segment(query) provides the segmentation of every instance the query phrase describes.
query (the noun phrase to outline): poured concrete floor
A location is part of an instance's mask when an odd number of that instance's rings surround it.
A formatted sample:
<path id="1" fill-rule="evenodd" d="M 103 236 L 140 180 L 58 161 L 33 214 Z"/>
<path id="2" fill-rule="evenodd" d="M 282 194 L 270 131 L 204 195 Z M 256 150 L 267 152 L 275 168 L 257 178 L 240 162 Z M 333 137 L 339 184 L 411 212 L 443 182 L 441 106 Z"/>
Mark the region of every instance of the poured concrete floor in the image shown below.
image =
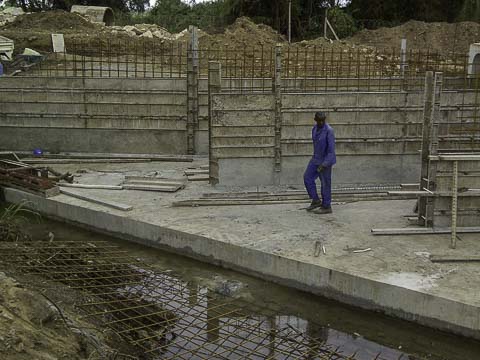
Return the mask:
<path id="1" fill-rule="evenodd" d="M 81 215 L 76 216 L 74 211 L 62 214 L 58 204 L 67 204 L 79 209 L 111 214 L 118 218 L 127 218 L 135 222 L 148 224 L 200 237 L 195 241 L 213 240 L 196 252 L 196 247 L 183 244 L 180 240 L 168 243 L 168 247 L 191 256 L 199 255 L 202 259 L 262 276 L 310 291 L 435 327 L 480 339 L 480 263 L 433 264 L 428 260 L 428 255 L 471 255 L 480 253 L 480 234 L 461 234 L 456 250 L 449 249 L 449 235 L 389 236 L 372 236 L 370 228 L 406 227 L 410 225 L 404 215 L 411 215 L 415 200 L 395 200 L 347 203 L 334 206 L 334 214 L 322 215 L 305 212 L 303 204 L 201 207 L 170 207 L 173 201 L 200 197 L 203 193 L 227 190 L 211 188 L 207 183 L 189 183 L 185 189 L 173 194 L 130 190 L 110 190 L 70 189 L 78 192 L 133 205 L 133 210 L 125 212 L 112 209 L 63 195 L 43 200 L 12 190 L 6 192 L 7 200 L 18 201 L 23 197 L 48 203 L 49 207 L 39 206 L 40 210 L 57 217 L 91 226 L 97 221 Z M 185 168 L 204 165 L 206 160 L 197 160 L 193 163 L 96 164 L 52 165 L 59 172 L 87 169 L 76 177 L 77 182 L 88 184 L 121 184 L 125 175 L 145 175 L 157 172 L 157 176 L 181 178 Z M 316 240 L 325 246 L 326 254 L 314 255 Z M 222 255 L 224 245 L 234 245 L 228 251 L 240 251 L 237 255 Z M 347 248 L 372 249 L 363 253 L 354 253 Z M 109 224 L 103 230 L 115 231 L 115 224 Z M 120 224 L 117 233 L 128 232 Z M 289 262 L 284 265 L 280 260 L 294 260 L 293 265 Z M 156 242 L 163 243 L 160 235 Z"/>

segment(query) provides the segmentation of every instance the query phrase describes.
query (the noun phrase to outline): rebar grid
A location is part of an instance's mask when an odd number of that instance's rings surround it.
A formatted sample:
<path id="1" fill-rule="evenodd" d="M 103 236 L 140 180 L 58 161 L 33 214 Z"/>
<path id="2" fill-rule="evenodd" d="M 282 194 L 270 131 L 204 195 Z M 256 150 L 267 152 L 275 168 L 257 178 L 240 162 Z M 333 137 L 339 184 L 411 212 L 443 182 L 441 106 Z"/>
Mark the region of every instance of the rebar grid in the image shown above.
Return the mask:
<path id="1" fill-rule="evenodd" d="M 191 50 L 184 42 L 157 42 L 146 39 L 142 41 L 96 40 L 87 41 L 72 40 L 68 45 L 68 53 L 51 53 L 46 56 L 46 60 L 30 68 L 25 74 L 40 76 L 103 78 L 187 78 L 188 59 L 193 57 L 192 51 L 198 55 L 198 72 L 200 77 L 205 78 L 208 74 L 208 62 L 213 61 L 220 62 L 222 67 L 222 77 L 225 81 L 224 85 L 226 89 L 250 92 L 260 91 L 267 92 L 272 90 L 272 81 L 274 77 L 275 47 L 270 45 L 246 47 L 241 48 L 225 45 L 206 48 L 200 43 L 200 50 Z M 429 71 L 443 72 L 446 89 L 461 89 L 474 85 L 468 72 L 470 65 L 467 53 L 435 53 L 430 51 L 410 50 L 403 54 L 399 49 L 352 48 L 346 49 L 317 45 L 297 45 L 281 47 L 282 67 L 282 87 L 287 91 L 419 91 L 423 89 L 425 73 Z"/>
<path id="2" fill-rule="evenodd" d="M 195 286 L 174 277 L 167 271 L 159 271 L 138 259 L 134 259 L 116 247 L 102 241 L 88 242 L 63 241 L 57 242 L 25 241 L 21 242 L 0 242 L 0 258 L 2 263 L 21 269 L 24 273 L 40 275 L 56 283 L 61 283 L 84 294 L 78 305 L 84 318 L 99 322 L 135 347 L 148 359 L 160 358 L 165 359 L 327 359 L 336 360 L 357 359 L 356 354 L 343 354 L 341 349 L 328 346 L 322 328 L 309 323 L 306 329 L 294 327 L 287 321 L 282 321 L 275 309 L 269 309 L 243 301 L 213 296 L 207 288 Z M 379 353 L 374 359 L 383 359 Z"/>
<path id="3" fill-rule="evenodd" d="M 446 129 L 441 129 L 440 135 L 442 138 L 456 136 L 464 136 L 465 148 L 478 151 L 480 139 L 480 74 L 475 74 L 465 80 L 464 89 L 460 94 L 461 96 L 461 103 L 458 105 L 458 109 L 456 121 L 451 121 Z M 457 149 L 449 149 L 449 151 L 454 151 Z"/>

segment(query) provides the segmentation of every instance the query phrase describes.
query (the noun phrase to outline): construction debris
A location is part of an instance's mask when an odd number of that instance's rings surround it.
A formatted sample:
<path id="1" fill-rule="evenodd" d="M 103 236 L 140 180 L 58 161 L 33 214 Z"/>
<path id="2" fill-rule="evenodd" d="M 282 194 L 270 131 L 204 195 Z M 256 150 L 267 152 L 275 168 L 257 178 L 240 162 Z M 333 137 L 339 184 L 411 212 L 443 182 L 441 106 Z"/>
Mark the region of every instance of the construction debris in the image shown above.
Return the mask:
<path id="1" fill-rule="evenodd" d="M 154 38 L 162 40 L 167 40 L 172 41 L 180 39 L 188 34 L 187 30 L 181 32 L 177 34 L 172 34 L 166 29 L 160 26 L 153 24 L 135 24 L 137 25 L 117 26 L 113 26 L 109 28 L 115 33 L 124 33 L 132 37 L 141 37 Z"/>
<path id="2" fill-rule="evenodd" d="M 14 45 L 14 41 L 8 38 L 1 36 L 0 37 L 0 60 L 12 60 L 13 58 Z"/>
<path id="3" fill-rule="evenodd" d="M 113 11 L 110 7 L 92 6 L 73 5 L 71 8 L 71 13 L 76 13 L 81 15 L 85 18 L 93 23 L 98 23 L 104 25 L 109 26 L 113 25 L 114 21 L 114 15 Z"/>
<path id="4" fill-rule="evenodd" d="M 364 249 L 354 250 L 353 253 L 362 253 L 372 251 L 372 249 L 371 248 L 368 248 Z"/>
<path id="5" fill-rule="evenodd" d="M 371 248 L 367 248 L 351 247 L 348 246 L 342 250 L 352 253 L 362 253 L 372 251 L 372 249 Z"/>
<path id="6" fill-rule="evenodd" d="M 0 11 L 0 27 L 5 25 L 8 23 L 14 22 L 17 16 L 25 14 L 25 13 L 22 8 L 16 7 L 8 7 Z"/>
<path id="7" fill-rule="evenodd" d="M 50 179 L 48 179 L 48 170 L 38 170 L 20 162 L 4 159 L 0 161 L 0 186 L 11 187 L 46 197 L 54 196 L 59 194 L 59 190 L 55 183 Z"/>

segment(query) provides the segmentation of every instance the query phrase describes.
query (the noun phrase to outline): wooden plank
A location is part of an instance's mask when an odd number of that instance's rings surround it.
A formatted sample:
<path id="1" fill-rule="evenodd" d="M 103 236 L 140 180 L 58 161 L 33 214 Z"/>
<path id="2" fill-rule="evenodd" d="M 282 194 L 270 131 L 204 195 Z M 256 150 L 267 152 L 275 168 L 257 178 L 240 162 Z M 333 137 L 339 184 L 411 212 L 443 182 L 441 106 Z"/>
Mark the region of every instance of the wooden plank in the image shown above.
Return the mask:
<path id="1" fill-rule="evenodd" d="M 129 159 L 33 159 L 27 158 L 21 160 L 27 164 L 72 164 L 95 163 L 139 163 L 150 162 L 150 159 L 133 159 L 135 158 Z"/>
<path id="2" fill-rule="evenodd" d="M 21 161 L 16 161 L 5 159 L 1 159 L 0 162 L 9 165 L 19 167 L 28 168 L 32 168 L 32 167 L 25 163 Z"/>
<path id="3" fill-rule="evenodd" d="M 148 185 L 142 184 L 124 184 L 123 187 L 126 190 L 140 190 L 147 191 L 168 192 L 175 192 L 179 190 L 183 186 L 165 186 L 153 184 Z"/>
<path id="4" fill-rule="evenodd" d="M 418 183 L 406 183 L 404 184 L 400 184 L 400 187 L 403 189 L 412 189 L 414 190 L 419 188 L 420 184 Z"/>
<path id="5" fill-rule="evenodd" d="M 209 181 L 209 175 L 207 174 L 208 175 L 198 174 L 200 175 L 196 175 L 188 176 L 188 181 Z"/>
<path id="6" fill-rule="evenodd" d="M 438 228 L 416 227 L 410 228 L 395 228 L 376 229 L 374 228 L 370 230 L 373 235 L 420 235 L 443 234 L 451 234 L 451 228 Z M 457 227 L 457 233 L 480 233 L 480 227 Z"/>
<path id="7" fill-rule="evenodd" d="M 191 200 L 184 200 L 171 203 L 173 207 L 187 207 L 210 206 L 226 206 L 249 205 L 264 205 L 287 204 L 296 204 L 301 203 L 306 204 L 306 200 L 266 200 L 244 199 L 212 200 L 203 199 L 195 199 Z"/>
<path id="8" fill-rule="evenodd" d="M 94 196 L 83 194 L 69 190 L 60 188 L 60 193 L 76 198 L 89 202 L 95 203 L 101 205 L 112 208 L 124 211 L 128 211 L 133 209 L 132 206 L 116 202 L 115 201 L 102 199 Z"/>
<path id="9" fill-rule="evenodd" d="M 432 194 L 426 191 L 422 191 L 418 190 L 414 191 L 409 191 L 405 190 L 403 191 L 387 191 L 388 195 L 396 196 L 399 195 L 403 195 L 422 196 L 434 196 L 434 194 Z"/>
<path id="10" fill-rule="evenodd" d="M 154 185 L 175 186 L 180 186 L 184 187 L 185 185 L 185 180 L 183 179 L 173 179 L 159 178 L 151 177 L 131 176 L 125 176 L 125 183 L 132 184 L 142 184 L 149 185 L 156 184 Z"/>
<path id="11" fill-rule="evenodd" d="M 470 256 L 452 255 L 454 256 L 446 255 L 431 255 L 430 257 L 430 261 L 435 263 L 456 262 L 480 262 L 480 256 Z"/>
<path id="12" fill-rule="evenodd" d="M 220 194 L 202 194 L 203 199 L 222 200 L 236 199 L 243 200 L 241 199 L 250 200 L 270 200 L 268 199 L 276 200 L 304 200 L 308 201 L 310 199 L 307 194 L 297 193 L 287 194 L 289 193 L 259 193 L 251 194 L 231 193 L 233 194 L 223 193 L 224 194 L 218 193 Z M 336 199 L 364 199 L 375 198 L 373 199 L 383 198 L 388 201 L 388 193 L 365 193 L 351 194 L 347 193 L 345 194 L 341 193 L 337 194 L 333 193 L 333 197 Z M 412 199 L 412 197 L 408 195 L 407 199 Z"/>
<path id="13" fill-rule="evenodd" d="M 249 197 L 206 197 L 195 199 L 191 199 L 178 202 L 173 206 L 219 206 L 242 205 L 259 205 L 278 204 L 301 203 L 306 203 L 310 201 L 307 195 L 302 195 L 292 194 L 292 196 L 277 196 L 273 194 L 268 194 L 268 195 Z M 332 196 L 334 200 L 341 203 L 359 201 L 399 200 L 413 199 L 410 197 L 406 197 L 398 196 L 393 199 L 389 199 L 386 194 L 382 196 L 375 194 L 372 195 L 368 194 L 355 194 L 346 196 L 336 195 Z"/>
<path id="14" fill-rule="evenodd" d="M 88 189 L 95 189 L 116 190 L 122 190 L 123 188 L 122 186 L 112 185 L 87 184 L 73 183 L 72 184 L 68 183 L 59 183 L 58 185 L 61 187 L 79 188 Z"/>
<path id="15" fill-rule="evenodd" d="M 439 155 L 439 159 L 443 161 L 480 161 L 480 154 L 454 154 L 450 155 Z"/>
<path id="16" fill-rule="evenodd" d="M 153 181 L 133 180 L 129 180 L 131 181 L 124 182 L 124 185 L 143 185 L 160 186 L 181 187 L 181 188 L 185 187 L 185 183 L 181 182 L 173 182 Z"/>
<path id="17" fill-rule="evenodd" d="M 147 159 L 153 161 L 178 162 L 193 162 L 193 156 L 183 155 L 171 155 L 149 154 L 129 154 L 107 153 L 79 153 L 74 152 L 70 153 L 61 153 L 55 154 L 45 153 L 38 157 L 44 159 L 133 159 Z M 16 152 L 23 156 L 29 157 L 33 154 L 30 152 Z"/>
<path id="18" fill-rule="evenodd" d="M 201 174 L 209 174 L 209 170 L 207 169 L 186 169 L 185 171 L 185 175 L 189 176 Z"/>
<path id="19" fill-rule="evenodd" d="M 215 199 L 216 198 L 224 199 L 231 198 L 247 198 L 265 196 L 271 194 L 267 192 L 224 192 L 222 193 L 206 193 L 202 194 L 202 197 L 205 198 Z"/>
<path id="20" fill-rule="evenodd" d="M 410 196 L 433 197 L 451 197 L 452 195 L 451 193 L 447 192 L 434 192 L 434 193 L 426 191 L 390 191 L 389 190 L 388 195 L 395 196 Z M 475 190 L 469 190 L 458 193 L 458 197 L 478 197 L 480 196 L 480 192 L 479 192 Z"/>

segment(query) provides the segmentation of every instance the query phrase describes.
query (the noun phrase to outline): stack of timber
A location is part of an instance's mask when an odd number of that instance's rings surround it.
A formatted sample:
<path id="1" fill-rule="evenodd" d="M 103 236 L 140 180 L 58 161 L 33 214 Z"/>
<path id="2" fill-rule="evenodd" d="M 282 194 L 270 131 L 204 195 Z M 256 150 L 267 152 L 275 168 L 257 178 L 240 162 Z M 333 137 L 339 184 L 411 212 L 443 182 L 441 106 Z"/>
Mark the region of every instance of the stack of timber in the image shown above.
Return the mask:
<path id="1" fill-rule="evenodd" d="M 172 203 L 172 207 L 207 206 L 222 206 L 245 205 L 264 205 L 285 204 L 306 203 L 311 201 L 305 191 L 288 191 L 286 192 L 271 193 L 269 192 L 238 192 L 216 193 L 205 193 L 201 198 L 184 200 Z M 366 201 L 385 200 L 392 199 L 386 190 L 382 190 L 373 188 L 369 190 L 364 188 L 360 189 L 337 189 L 332 192 L 333 199 L 337 204 L 340 203 L 360 201 Z M 415 199 L 411 195 L 403 197 L 395 197 L 395 199 Z"/>
<path id="2" fill-rule="evenodd" d="M 204 165 L 206 166 L 202 166 L 199 168 L 190 168 L 186 170 L 185 169 L 185 174 L 187 177 L 188 181 L 209 181 L 209 170 L 208 165 Z"/>

